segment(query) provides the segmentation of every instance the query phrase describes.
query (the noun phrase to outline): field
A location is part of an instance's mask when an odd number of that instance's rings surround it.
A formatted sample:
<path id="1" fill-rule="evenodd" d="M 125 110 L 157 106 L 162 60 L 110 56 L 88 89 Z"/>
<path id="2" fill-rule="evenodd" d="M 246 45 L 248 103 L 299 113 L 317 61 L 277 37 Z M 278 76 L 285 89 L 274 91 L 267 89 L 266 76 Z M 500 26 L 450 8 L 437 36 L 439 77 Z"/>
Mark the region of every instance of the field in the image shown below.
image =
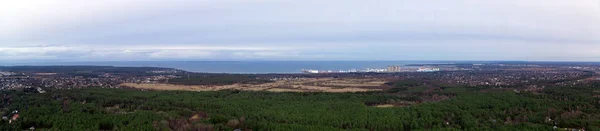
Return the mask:
<path id="1" fill-rule="evenodd" d="M 169 84 L 160 83 L 150 84 L 126 83 L 121 84 L 121 86 L 141 89 L 158 90 L 172 90 L 195 91 L 208 91 L 231 90 L 258 91 L 283 92 L 358 92 L 381 91 L 386 81 L 382 79 L 368 78 L 300 78 L 295 79 L 277 80 L 273 82 L 258 84 L 240 84 L 240 83 L 224 85 L 191 85 Z"/>

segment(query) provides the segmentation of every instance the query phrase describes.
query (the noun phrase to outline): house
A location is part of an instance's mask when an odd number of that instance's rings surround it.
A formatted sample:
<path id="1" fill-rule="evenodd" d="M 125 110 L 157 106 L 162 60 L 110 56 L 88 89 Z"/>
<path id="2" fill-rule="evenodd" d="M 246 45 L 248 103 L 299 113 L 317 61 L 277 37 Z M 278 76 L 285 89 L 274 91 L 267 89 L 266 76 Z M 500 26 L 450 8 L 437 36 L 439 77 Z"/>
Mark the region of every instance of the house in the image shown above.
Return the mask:
<path id="1" fill-rule="evenodd" d="M 19 118 L 19 114 L 17 114 L 13 115 L 14 116 L 10 119 L 13 120 L 17 120 Z"/>
<path id="2" fill-rule="evenodd" d="M 47 92 L 42 89 L 43 88 L 38 87 L 37 86 L 37 91 L 40 93 L 45 93 Z"/>
<path id="3" fill-rule="evenodd" d="M 14 121 L 15 121 L 19 118 L 19 114 L 17 114 L 13 115 L 13 117 L 9 120 L 9 124 L 13 122 Z"/>

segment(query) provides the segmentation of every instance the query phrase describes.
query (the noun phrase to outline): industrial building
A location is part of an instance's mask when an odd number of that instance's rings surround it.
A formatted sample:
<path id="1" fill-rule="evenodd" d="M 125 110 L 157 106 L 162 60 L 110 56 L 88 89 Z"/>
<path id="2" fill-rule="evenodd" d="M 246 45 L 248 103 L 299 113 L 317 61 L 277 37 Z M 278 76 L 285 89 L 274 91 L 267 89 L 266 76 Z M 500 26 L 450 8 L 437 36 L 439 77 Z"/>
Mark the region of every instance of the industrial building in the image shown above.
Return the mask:
<path id="1" fill-rule="evenodd" d="M 388 66 L 387 72 L 400 72 L 402 68 L 399 66 Z"/>

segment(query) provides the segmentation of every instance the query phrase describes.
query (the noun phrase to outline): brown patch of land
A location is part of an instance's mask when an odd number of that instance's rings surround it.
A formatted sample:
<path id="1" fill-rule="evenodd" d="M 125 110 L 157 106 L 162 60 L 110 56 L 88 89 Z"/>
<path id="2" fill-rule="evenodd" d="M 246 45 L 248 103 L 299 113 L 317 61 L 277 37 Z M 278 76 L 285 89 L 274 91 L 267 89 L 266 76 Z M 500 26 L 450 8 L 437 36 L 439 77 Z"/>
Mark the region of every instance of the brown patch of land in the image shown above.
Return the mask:
<path id="1" fill-rule="evenodd" d="M 121 84 L 120 86 L 142 89 L 157 90 L 173 90 L 196 91 L 207 91 L 230 90 L 262 91 L 281 92 L 356 92 L 379 91 L 383 91 L 383 84 L 387 81 L 379 79 L 364 79 L 342 78 L 297 78 L 299 79 L 283 80 L 278 80 L 274 82 L 261 84 L 242 84 L 220 85 L 186 85 L 164 84 L 148 84 L 126 83 Z"/>
<path id="2" fill-rule="evenodd" d="M 373 107 L 381 108 L 385 108 L 394 107 L 394 105 L 392 104 L 384 104 L 380 105 L 376 105 Z"/>
<path id="3" fill-rule="evenodd" d="M 372 105 L 372 107 L 381 108 L 399 107 L 408 107 L 412 105 L 417 104 L 417 103 L 409 101 L 399 101 L 401 102 L 386 103 L 384 104 Z"/>
<path id="4" fill-rule="evenodd" d="M 58 73 L 34 73 L 34 75 L 44 76 L 55 75 Z"/>

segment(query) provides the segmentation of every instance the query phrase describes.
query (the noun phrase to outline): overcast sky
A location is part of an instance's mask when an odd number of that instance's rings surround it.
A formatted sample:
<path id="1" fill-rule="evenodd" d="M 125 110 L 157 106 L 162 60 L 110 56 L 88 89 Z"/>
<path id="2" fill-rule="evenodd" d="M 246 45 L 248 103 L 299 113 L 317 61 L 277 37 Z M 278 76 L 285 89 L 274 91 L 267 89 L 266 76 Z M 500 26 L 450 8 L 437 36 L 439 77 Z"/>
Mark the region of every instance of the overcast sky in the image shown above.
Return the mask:
<path id="1" fill-rule="evenodd" d="M 143 61 L 166 60 L 489 60 L 600 61 L 600 0 L 153 0 L 7 0 L 0 2 L 0 60 L 7 61 L 50 60 L 67 61 Z"/>

